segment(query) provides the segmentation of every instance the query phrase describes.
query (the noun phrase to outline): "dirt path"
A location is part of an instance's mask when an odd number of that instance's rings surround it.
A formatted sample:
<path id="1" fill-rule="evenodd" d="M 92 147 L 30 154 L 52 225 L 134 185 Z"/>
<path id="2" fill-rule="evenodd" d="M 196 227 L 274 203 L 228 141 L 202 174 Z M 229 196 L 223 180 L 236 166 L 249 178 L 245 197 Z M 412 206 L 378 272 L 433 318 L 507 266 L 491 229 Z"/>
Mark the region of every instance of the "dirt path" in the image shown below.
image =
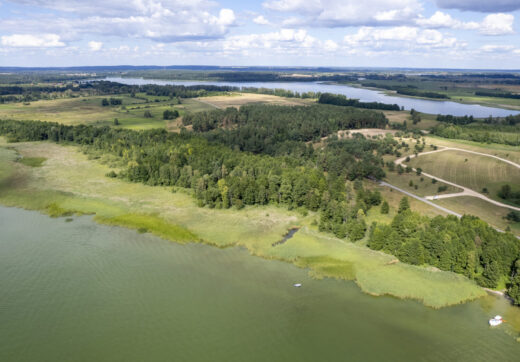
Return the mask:
<path id="1" fill-rule="evenodd" d="M 476 197 L 498 206 L 518 211 L 520 211 L 520 207 L 511 206 L 491 199 L 471 189 L 454 183 L 424 172 L 420 174 L 437 180 L 449 185 L 462 189 L 462 192 L 442 195 L 428 196 L 424 198 L 428 200 L 433 200 L 452 197 L 469 196 Z M 453 150 L 470 153 L 483 156 L 494 158 L 507 163 L 515 167 L 520 168 L 520 164 L 492 155 L 458 148 L 446 147 L 438 150 L 430 151 L 420 153 L 416 156 L 414 155 L 402 157 L 394 161 L 396 165 L 407 166 L 403 163 L 407 157 L 413 158 L 425 155 L 449 150 Z M 413 172 L 417 170 L 412 167 Z"/>
<path id="2" fill-rule="evenodd" d="M 213 107 L 217 109 L 222 109 L 222 107 L 220 107 L 207 101 L 202 100 L 199 98 L 195 99 L 199 102 L 206 104 Z"/>

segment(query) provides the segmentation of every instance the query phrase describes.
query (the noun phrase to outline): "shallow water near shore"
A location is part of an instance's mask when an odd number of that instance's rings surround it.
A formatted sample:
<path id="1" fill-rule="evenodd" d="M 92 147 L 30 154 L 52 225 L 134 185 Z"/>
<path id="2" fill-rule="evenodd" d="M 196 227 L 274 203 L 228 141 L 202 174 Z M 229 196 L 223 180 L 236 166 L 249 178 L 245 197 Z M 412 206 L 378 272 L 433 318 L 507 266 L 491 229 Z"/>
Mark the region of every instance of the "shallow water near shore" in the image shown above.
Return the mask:
<path id="1" fill-rule="evenodd" d="M 487 318 L 500 313 L 507 319 L 517 318 L 518 312 L 502 299 L 490 296 L 467 304 L 436 310 L 425 307 L 418 302 L 365 295 L 353 282 L 311 279 L 306 271 L 286 263 L 257 258 L 238 248 L 221 249 L 199 244 L 180 245 L 127 229 L 98 225 L 89 217 L 74 217 L 71 223 L 64 218 L 53 219 L 41 214 L 14 208 L 0 207 L 0 361 L 164 361 L 315 361 L 319 360 L 382 361 L 515 361 L 520 354 L 520 343 L 515 341 L 517 334 L 507 325 L 492 329 L 487 324 Z M 294 288 L 293 283 L 303 283 L 303 288 Z"/>

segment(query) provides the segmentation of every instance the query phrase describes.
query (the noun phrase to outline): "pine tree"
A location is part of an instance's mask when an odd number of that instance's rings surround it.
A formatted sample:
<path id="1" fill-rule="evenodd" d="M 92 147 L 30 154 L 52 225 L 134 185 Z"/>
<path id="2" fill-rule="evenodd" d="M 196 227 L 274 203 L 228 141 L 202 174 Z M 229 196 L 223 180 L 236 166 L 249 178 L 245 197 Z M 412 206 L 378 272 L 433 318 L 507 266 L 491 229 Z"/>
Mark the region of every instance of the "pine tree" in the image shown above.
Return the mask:
<path id="1" fill-rule="evenodd" d="M 381 210 L 381 214 L 388 214 L 389 212 L 389 205 L 387 201 L 385 201 L 382 203 Z"/>
<path id="2" fill-rule="evenodd" d="M 406 210 L 409 210 L 410 208 L 409 202 L 407 197 L 403 197 L 400 201 L 399 206 L 398 213 L 401 213 Z"/>

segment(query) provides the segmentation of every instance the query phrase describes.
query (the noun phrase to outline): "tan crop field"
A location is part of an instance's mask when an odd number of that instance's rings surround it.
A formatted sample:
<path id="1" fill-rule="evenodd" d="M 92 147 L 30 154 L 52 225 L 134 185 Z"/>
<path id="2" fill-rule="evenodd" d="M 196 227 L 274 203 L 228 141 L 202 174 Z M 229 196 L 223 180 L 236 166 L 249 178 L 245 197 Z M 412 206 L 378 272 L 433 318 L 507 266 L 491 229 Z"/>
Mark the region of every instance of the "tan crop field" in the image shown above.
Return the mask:
<path id="1" fill-rule="evenodd" d="M 228 95 L 222 95 L 210 97 L 196 98 L 197 101 L 213 106 L 216 108 L 239 107 L 246 104 L 261 104 L 284 105 L 308 105 L 314 103 L 315 101 L 311 99 L 289 98 L 281 97 L 270 95 L 250 93 L 231 93 Z"/>

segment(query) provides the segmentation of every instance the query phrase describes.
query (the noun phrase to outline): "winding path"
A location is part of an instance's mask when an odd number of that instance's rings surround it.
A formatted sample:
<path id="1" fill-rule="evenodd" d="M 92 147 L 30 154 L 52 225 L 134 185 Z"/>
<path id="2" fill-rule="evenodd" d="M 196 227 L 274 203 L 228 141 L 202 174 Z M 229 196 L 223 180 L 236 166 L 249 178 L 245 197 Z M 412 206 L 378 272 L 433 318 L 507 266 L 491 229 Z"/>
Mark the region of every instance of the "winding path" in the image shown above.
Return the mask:
<path id="1" fill-rule="evenodd" d="M 433 200 L 452 197 L 469 196 L 476 197 L 498 206 L 518 211 L 520 211 L 520 207 L 511 206 L 491 199 L 471 189 L 454 183 L 435 176 L 422 171 L 421 175 L 437 180 L 449 185 L 462 189 L 462 192 L 441 195 L 429 196 L 425 197 L 426 200 Z M 520 169 L 520 165 L 512 161 L 492 155 L 458 148 L 448 147 L 436 150 L 424 152 L 414 155 L 402 157 L 394 161 L 396 165 L 407 166 L 403 163 L 407 157 L 413 158 L 424 155 L 451 150 L 455 150 L 498 159 Z M 417 170 L 412 167 L 413 172 Z"/>

